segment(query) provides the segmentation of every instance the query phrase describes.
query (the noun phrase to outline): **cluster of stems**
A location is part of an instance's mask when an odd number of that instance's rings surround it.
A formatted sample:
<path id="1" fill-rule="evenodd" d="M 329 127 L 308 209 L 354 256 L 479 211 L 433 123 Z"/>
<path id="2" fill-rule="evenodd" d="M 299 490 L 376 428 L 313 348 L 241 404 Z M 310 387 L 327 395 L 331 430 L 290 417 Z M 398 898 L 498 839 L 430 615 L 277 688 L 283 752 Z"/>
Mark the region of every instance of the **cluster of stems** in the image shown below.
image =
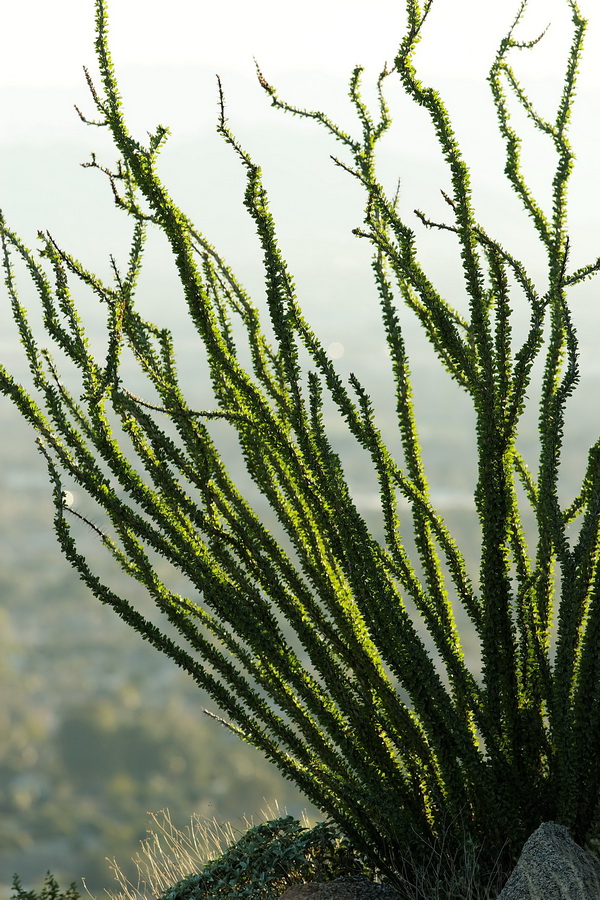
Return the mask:
<path id="1" fill-rule="evenodd" d="M 342 378 L 304 315 L 278 241 L 259 167 L 234 137 L 221 106 L 218 130 L 246 171 L 245 207 L 254 222 L 262 256 L 268 310 L 266 323 L 228 265 L 171 197 L 158 174 L 157 158 L 169 131 L 160 125 L 142 144 L 127 129 L 107 40 L 107 2 L 96 0 L 96 45 L 102 88 L 88 80 L 100 127 L 108 129 L 121 158 L 113 170 L 90 162 L 108 176 L 116 203 L 133 221 L 128 267 L 108 284 L 59 247 L 49 234 L 40 234 L 41 254 L 33 254 L 3 220 L 0 227 L 6 288 L 34 381 L 28 391 L 0 366 L 0 387 L 35 429 L 54 489 L 55 527 L 62 551 L 95 596 L 192 677 L 216 702 L 228 727 L 259 750 L 390 877 L 407 848 L 470 839 L 482 846 L 481 864 L 489 869 L 501 853 L 512 863 L 526 838 L 543 820 L 562 822 L 582 841 L 594 826 L 600 788 L 600 531 L 600 441 L 591 447 L 579 494 L 565 506 L 559 501 L 559 475 L 566 404 L 579 379 L 578 345 L 568 301 L 569 290 L 600 269 L 600 260 L 571 272 L 566 224 L 567 187 L 573 164 L 568 127 L 585 24 L 574 0 L 565 0 L 572 13 L 573 37 L 556 118 L 548 122 L 537 113 L 508 63 L 512 49 L 532 47 L 513 36 L 526 2 L 493 60 L 489 82 L 507 155 L 505 171 L 547 254 L 547 287 L 540 292 L 521 261 L 476 220 L 467 168 L 440 94 L 420 81 L 412 60 L 432 4 L 407 0 L 407 30 L 392 66 L 380 72 L 376 114 L 361 99 L 361 68 L 353 72 L 349 92 L 361 128 L 354 138 L 322 113 L 285 104 L 259 70 L 259 81 L 275 107 L 316 121 L 342 144 L 347 158 L 334 160 L 365 187 L 364 221 L 354 234 L 373 245 L 372 271 L 388 345 L 400 454 L 384 443 L 372 401 L 357 376 Z M 463 553 L 431 500 L 412 401 L 410 368 L 402 321 L 407 307 L 417 317 L 442 365 L 472 401 L 476 422 L 477 476 L 475 503 L 481 538 L 480 572 L 468 574 Z M 379 180 L 374 155 L 391 122 L 383 85 L 393 75 L 430 117 L 449 171 L 448 222 L 434 222 L 417 210 L 421 226 L 445 230 L 458 247 L 468 308 L 463 314 L 435 287 L 419 261 L 415 232 Z M 202 411 L 189 404 L 182 388 L 171 332 L 145 319 L 136 293 L 147 229 L 159 230 L 171 249 L 186 310 L 208 364 L 215 405 Z M 77 484 L 107 515 L 108 527 L 92 527 L 122 569 L 145 588 L 161 617 L 151 618 L 93 573 L 72 528 L 83 513 L 65 504 L 65 485 Z M 335 407 L 377 475 L 384 537 L 374 536 L 361 513 L 327 429 L 326 403 Z M 524 178 L 506 91 L 553 144 L 557 156 L 550 214 L 543 211 Z M 18 293 L 14 256 L 24 263 L 40 298 L 46 334 L 79 375 L 80 394 L 70 388 L 49 351 L 41 347 Z M 270 531 L 230 474 L 211 428 L 217 419 L 240 447 L 248 474 L 277 517 Z M 539 459 L 523 460 L 516 444 L 537 359 L 544 369 L 539 399 Z M 76 284 L 90 287 L 107 313 L 106 353 L 94 354 L 77 308 Z M 454 615 L 460 603 L 481 642 L 481 679 L 466 664 Z M 143 399 L 129 385 L 123 360 L 134 360 L 153 393 Z M 184 595 L 170 588 L 157 559 L 179 571 L 191 589 Z M 415 607 L 437 650 L 435 664 L 407 607 Z M 529 310 L 525 335 L 512 328 L 517 303 Z M 536 541 L 527 546 L 523 514 L 535 515 Z M 251 364 L 241 365 L 239 349 L 243 340 L 251 347 Z M 418 566 L 406 547 L 407 528 L 414 537 Z M 555 647 L 549 637 L 556 618 Z"/>

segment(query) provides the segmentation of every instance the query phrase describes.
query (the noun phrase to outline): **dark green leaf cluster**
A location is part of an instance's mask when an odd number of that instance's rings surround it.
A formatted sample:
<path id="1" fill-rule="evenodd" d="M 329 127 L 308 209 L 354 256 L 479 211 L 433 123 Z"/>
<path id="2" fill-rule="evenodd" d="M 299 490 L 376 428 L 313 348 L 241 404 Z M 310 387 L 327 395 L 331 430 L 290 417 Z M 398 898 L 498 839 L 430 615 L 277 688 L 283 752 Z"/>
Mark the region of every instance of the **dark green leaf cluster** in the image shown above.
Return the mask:
<path id="1" fill-rule="evenodd" d="M 76 886 L 76 882 L 72 882 L 66 890 L 62 891 L 59 886 L 54 876 L 48 871 L 43 885 L 39 892 L 33 890 L 29 891 L 24 890 L 18 875 L 13 875 L 13 893 L 10 900 L 79 900 L 81 895 Z"/>
<path id="2" fill-rule="evenodd" d="M 253 826 L 220 857 L 206 864 L 199 874 L 189 876 L 166 891 L 159 900 L 274 900 L 292 883 L 312 880 L 329 881 L 341 874 L 362 874 L 366 871 L 364 862 L 348 848 L 338 831 L 331 823 L 321 822 L 309 829 L 300 825 L 291 815 Z"/>

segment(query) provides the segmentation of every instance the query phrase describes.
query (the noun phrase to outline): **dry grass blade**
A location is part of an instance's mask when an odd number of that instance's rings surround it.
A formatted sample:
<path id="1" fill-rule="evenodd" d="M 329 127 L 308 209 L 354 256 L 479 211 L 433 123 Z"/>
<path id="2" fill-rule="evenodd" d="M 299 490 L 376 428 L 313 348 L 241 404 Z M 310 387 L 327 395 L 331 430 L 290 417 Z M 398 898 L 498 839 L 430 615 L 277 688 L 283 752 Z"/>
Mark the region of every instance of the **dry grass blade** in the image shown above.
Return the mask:
<path id="1" fill-rule="evenodd" d="M 169 888 L 189 875 L 198 874 L 207 863 L 222 856 L 242 834 L 255 824 L 252 818 L 242 817 L 239 828 L 235 828 L 231 823 L 220 824 L 215 817 L 211 820 L 193 814 L 188 825 L 180 829 L 173 824 L 168 808 L 151 814 L 152 826 L 148 829 L 149 837 L 141 842 L 141 849 L 132 860 L 138 873 L 135 883 L 128 879 L 116 859 L 109 860 L 109 866 L 113 873 L 119 889 L 107 892 L 111 900 L 151 900 L 160 896 Z M 262 820 L 266 822 L 284 815 L 276 804 L 261 811 Z M 301 823 L 308 828 L 310 822 L 304 812 Z"/>

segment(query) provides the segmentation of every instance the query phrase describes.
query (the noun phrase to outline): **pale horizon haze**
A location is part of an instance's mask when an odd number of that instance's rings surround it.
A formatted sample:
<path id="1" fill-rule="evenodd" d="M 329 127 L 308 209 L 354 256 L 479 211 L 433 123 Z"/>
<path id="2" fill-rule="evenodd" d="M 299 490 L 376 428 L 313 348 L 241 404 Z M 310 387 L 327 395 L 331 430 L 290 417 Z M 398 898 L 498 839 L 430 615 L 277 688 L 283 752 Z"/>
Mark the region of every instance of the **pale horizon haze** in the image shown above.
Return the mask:
<path id="1" fill-rule="evenodd" d="M 222 77 L 232 128 L 246 124 L 265 129 L 277 126 L 282 119 L 257 84 L 253 58 L 282 97 L 298 105 L 323 109 L 330 115 L 355 124 L 347 99 L 348 79 L 355 64 L 365 65 L 366 97 L 385 61 L 392 62 L 406 25 L 405 3 L 376 0 L 367 5 L 356 0 L 308 0 L 300 5 L 271 0 L 204 2 L 185 0 L 113 0 L 109 5 L 110 44 L 131 128 L 142 136 L 159 122 L 172 128 L 172 143 L 203 131 L 214 133 L 217 116 L 216 72 Z M 42 194 L 36 187 L 49 167 L 42 148 L 50 144 L 74 147 L 73 160 L 64 152 L 51 165 L 53 186 L 67 202 L 76 164 L 99 145 L 97 129 L 85 129 L 73 108 L 76 103 L 90 116 L 94 112 L 81 70 L 85 64 L 94 75 L 94 0 L 32 0 L 6 5 L 0 37 L 0 147 L 18 150 L 18 166 L 8 160 L 0 170 L 0 206 L 17 229 L 46 227 Z M 442 93 L 456 122 L 469 163 L 486 165 L 485 179 L 496 188 L 503 182 L 503 160 L 486 76 L 498 46 L 516 14 L 519 2 L 483 3 L 478 0 L 434 0 L 416 56 L 419 75 Z M 600 203 L 596 161 L 600 127 L 600 15 L 593 0 L 583 0 L 579 7 L 589 22 L 572 125 L 572 141 L 577 153 L 577 170 L 573 180 L 573 218 L 588 227 L 589 205 Z M 549 117 L 558 104 L 572 31 L 568 0 L 532 0 L 515 34 L 524 41 L 536 37 L 547 27 L 546 35 L 533 51 L 513 51 L 512 60 L 525 88 Z M 394 172 L 406 179 L 400 160 L 431 158 L 437 150 L 431 127 L 422 140 L 416 129 L 413 110 L 404 109 L 398 80 L 391 76 L 388 93 L 396 125 Z M 327 142 L 324 156 L 339 149 Z M 541 162 L 534 159 L 533 178 Z M 553 153 L 546 140 L 548 162 Z"/>

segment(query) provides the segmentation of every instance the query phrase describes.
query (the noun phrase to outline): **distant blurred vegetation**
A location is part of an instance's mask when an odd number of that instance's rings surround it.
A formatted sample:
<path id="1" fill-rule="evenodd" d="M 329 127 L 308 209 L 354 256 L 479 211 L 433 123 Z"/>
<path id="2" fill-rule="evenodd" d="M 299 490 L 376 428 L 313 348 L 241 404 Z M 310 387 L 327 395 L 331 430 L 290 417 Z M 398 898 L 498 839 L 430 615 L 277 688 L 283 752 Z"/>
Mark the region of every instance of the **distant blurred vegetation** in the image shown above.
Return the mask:
<path id="1" fill-rule="evenodd" d="M 8 428 L 10 439 L 0 442 L 0 473 L 3 481 L 0 510 L 0 897 L 9 898 L 12 873 L 18 872 L 26 889 L 39 885 L 49 868 L 63 884 L 84 877 L 88 887 L 97 897 L 104 888 L 115 887 L 107 859 L 117 858 L 124 871 L 146 834 L 151 813 L 168 807 L 174 824 L 185 825 L 193 813 L 243 829 L 243 816 L 261 819 L 261 810 L 276 802 L 297 818 L 306 808 L 314 819 L 316 811 L 253 749 L 203 714 L 202 707 L 214 708 L 186 678 L 141 641 L 87 593 L 55 548 L 47 493 L 33 447 Z"/>

